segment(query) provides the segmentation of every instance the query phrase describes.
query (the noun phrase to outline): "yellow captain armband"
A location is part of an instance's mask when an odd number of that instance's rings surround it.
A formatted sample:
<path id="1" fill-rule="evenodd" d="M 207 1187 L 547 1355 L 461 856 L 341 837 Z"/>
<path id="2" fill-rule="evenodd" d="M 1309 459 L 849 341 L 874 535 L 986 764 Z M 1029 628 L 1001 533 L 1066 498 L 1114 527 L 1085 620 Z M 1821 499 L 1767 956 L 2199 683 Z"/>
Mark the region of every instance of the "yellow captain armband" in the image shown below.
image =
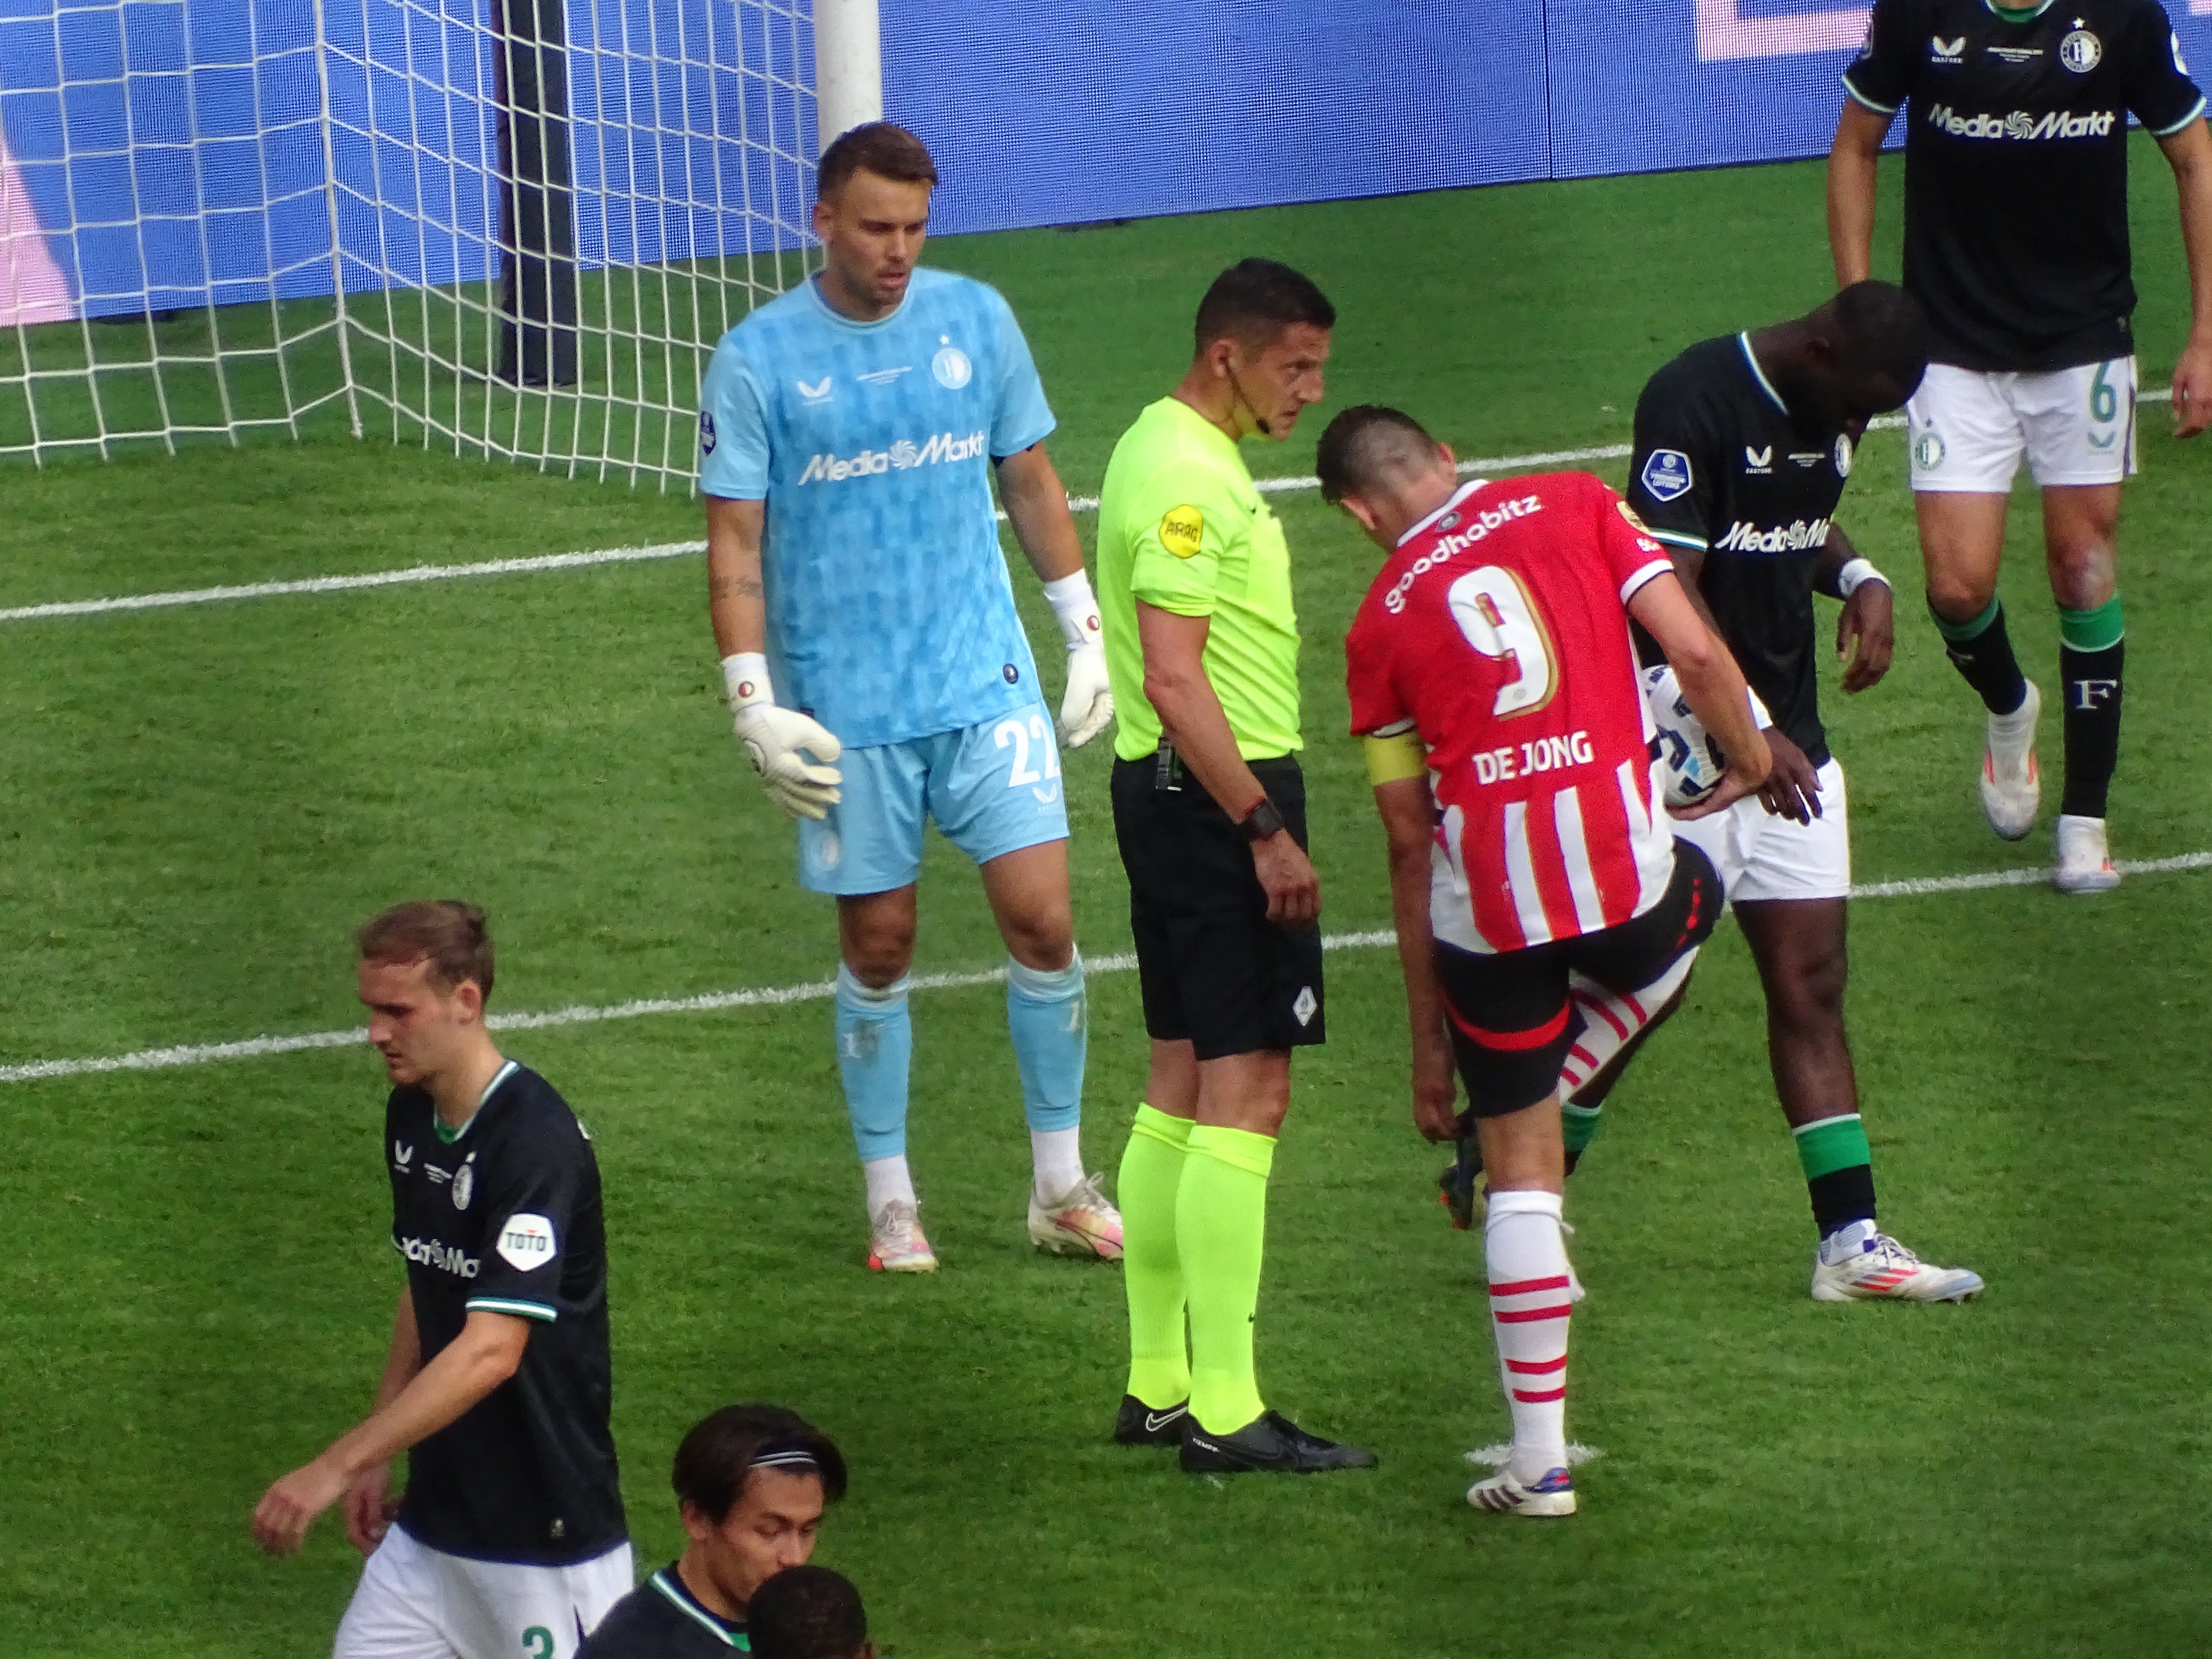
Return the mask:
<path id="1" fill-rule="evenodd" d="M 1409 730 L 1389 735 L 1369 735 L 1363 739 L 1365 761 L 1371 784 L 1377 786 L 1425 775 L 1428 769 L 1427 754 L 1416 731 Z"/>

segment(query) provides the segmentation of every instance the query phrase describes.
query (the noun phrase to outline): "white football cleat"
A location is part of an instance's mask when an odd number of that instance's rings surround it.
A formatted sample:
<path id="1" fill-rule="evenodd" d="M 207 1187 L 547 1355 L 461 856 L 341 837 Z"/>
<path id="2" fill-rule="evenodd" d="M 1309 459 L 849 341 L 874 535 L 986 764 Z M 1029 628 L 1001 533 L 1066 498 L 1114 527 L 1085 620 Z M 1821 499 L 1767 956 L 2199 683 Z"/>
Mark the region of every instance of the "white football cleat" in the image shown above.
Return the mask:
<path id="1" fill-rule="evenodd" d="M 1526 1518 L 1558 1518 L 1574 1515 L 1577 1506 L 1572 1479 L 1567 1467 L 1553 1468 L 1533 1485 L 1524 1485 L 1504 1468 L 1469 1487 L 1466 1495 L 1468 1504 L 1479 1510 Z"/>
<path id="2" fill-rule="evenodd" d="M 1042 1249 L 1061 1255 L 1091 1255 L 1107 1261 L 1120 1261 L 1123 1254 L 1122 1221 L 1119 1211 L 1103 1197 L 1096 1176 L 1086 1176 L 1053 1202 L 1040 1204 L 1032 1188 L 1028 1207 L 1028 1231 L 1032 1243 Z"/>
<path id="3" fill-rule="evenodd" d="M 939 1265 L 921 1226 L 917 1205 L 895 1199 L 884 1206 L 872 1220 L 868 1268 L 872 1272 L 911 1273 L 934 1272 Z"/>
<path id="4" fill-rule="evenodd" d="M 1816 1252 L 1810 1291 L 1813 1300 L 1835 1303 L 1882 1299 L 1961 1304 L 1979 1296 L 1985 1287 L 1983 1279 L 1972 1270 L 1926 1265 L 1893 1237 L 1877 1231 L 1870 1222 L 1856 1224 L 1825 1243 Z M 1838 1246 L 1835 1261 L 1829 1260 L 1830 1246 Z M 1844 1237 L 1856 1231 L 1856 1239 Z"/>
<path id="5" fill-rule="evenodd" d="M 1992 830 L 2002 838 L 2013 842 L 2025 837 L 2033 828 L 2039 804 L 2039 778 L 2034 744 L 2040 706 L 2039 692 L 2033 682 L 2026 682 L 2026 699 L 2011 715 L 1988 714 L 1984 756 L 1979 783 L 1983 808 Z"/>
<path id="6" fill-rule="evenodd" d="M 2104 819 L 2061 814 L 2056 823 L 2057 861 L 2053 875 L 2054 884 L 2060 891 L 2071 894 L 2088 894 L 2109 890 L 2118 885 L 2122 877 L 2109 857 Z"/>

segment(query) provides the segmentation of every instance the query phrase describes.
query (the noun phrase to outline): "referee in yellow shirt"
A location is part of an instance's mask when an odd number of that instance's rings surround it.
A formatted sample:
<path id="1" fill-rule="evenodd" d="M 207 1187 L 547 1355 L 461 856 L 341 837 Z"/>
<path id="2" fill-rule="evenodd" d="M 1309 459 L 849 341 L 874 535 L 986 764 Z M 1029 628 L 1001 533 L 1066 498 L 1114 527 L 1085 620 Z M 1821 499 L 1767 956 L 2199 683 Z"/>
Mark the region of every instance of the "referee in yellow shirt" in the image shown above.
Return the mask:
<path id="1" fill-rule="evenodd" d="M 1307 1472 L 1373 1465 L 1374 1455 L 1310 1436 L 1263 1405 L 1254 1376 L 1254 1322 L 1263 1250 L 1267 1181 L 1289 1097 L 1291 1050 L 1325 1039 L 1319 882 L 1306 855 L 1296 622 L 1283 530 L 1255 487 L 1237 447 L 1246 436 L 1286 439 L 1304 408 L 1321 399 L 1334 309 L 1310 279 L 1279 263 L 1248 258 L 1220 275 L 1200 303 L 1194 362 L 1173 393 L 1146 408 L 1115 447 L 1101 495 L 1097 568 L 1103 630 L 1119 722 L 1111 799 L 1126 872 L 1152 1060 L 1147 1090 L 1119 1171 L 1132 1365 L 1114 1437 L 1126 1444 L 1179 1444 L 1185 1470 Z"/>

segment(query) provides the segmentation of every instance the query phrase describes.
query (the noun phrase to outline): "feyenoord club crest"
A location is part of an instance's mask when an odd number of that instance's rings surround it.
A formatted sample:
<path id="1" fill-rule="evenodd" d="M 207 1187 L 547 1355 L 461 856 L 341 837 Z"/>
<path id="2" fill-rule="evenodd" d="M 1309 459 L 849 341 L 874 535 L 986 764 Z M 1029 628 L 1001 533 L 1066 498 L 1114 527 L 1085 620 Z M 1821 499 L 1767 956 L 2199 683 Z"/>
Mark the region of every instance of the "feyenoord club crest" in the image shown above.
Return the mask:
<path id="1" fill-rule="evenodd" d="M 949 389 L 957 390 L 966 386 L 972 375 L 972 363 L 965 353 L 950 343 L 949 337 L 940 336 L 941 349 L 932 359 L 932 373 L 939 384 Z"/>
<path id="2" fill-rule="evenodd" d="M 450 1185 L 453 1202 L 457 1209 L 466 1209 L 473 1193 L 472 1162 L 464 1164 L 456 1172 Z"/>
<path id="3" fill-rule="evenodd" d="M 2059 53 L 2062 64 L 2069 70 L 2077 74 L 2085 74 L 2094 69 L 2101 60 L 2101 46 L 2097 36 L 2085 28 L 2078 26 L 2062 39 Z"/>

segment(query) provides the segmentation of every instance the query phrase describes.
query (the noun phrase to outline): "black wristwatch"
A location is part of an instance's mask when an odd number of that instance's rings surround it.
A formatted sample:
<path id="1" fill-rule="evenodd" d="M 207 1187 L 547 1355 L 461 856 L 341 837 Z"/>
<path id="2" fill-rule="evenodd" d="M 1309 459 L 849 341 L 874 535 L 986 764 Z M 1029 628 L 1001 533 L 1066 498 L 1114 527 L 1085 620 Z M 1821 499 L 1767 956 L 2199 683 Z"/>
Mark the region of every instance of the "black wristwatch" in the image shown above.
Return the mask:
<path id="1" fill-rule="evenodd" d="M 1255 843 L 1267 839 L 1285 830 L 1286 825 L 1280 811 L 1268 797 L 1264 794 L 1239 822 L 1239 826 L 1249 841 Z"/>

